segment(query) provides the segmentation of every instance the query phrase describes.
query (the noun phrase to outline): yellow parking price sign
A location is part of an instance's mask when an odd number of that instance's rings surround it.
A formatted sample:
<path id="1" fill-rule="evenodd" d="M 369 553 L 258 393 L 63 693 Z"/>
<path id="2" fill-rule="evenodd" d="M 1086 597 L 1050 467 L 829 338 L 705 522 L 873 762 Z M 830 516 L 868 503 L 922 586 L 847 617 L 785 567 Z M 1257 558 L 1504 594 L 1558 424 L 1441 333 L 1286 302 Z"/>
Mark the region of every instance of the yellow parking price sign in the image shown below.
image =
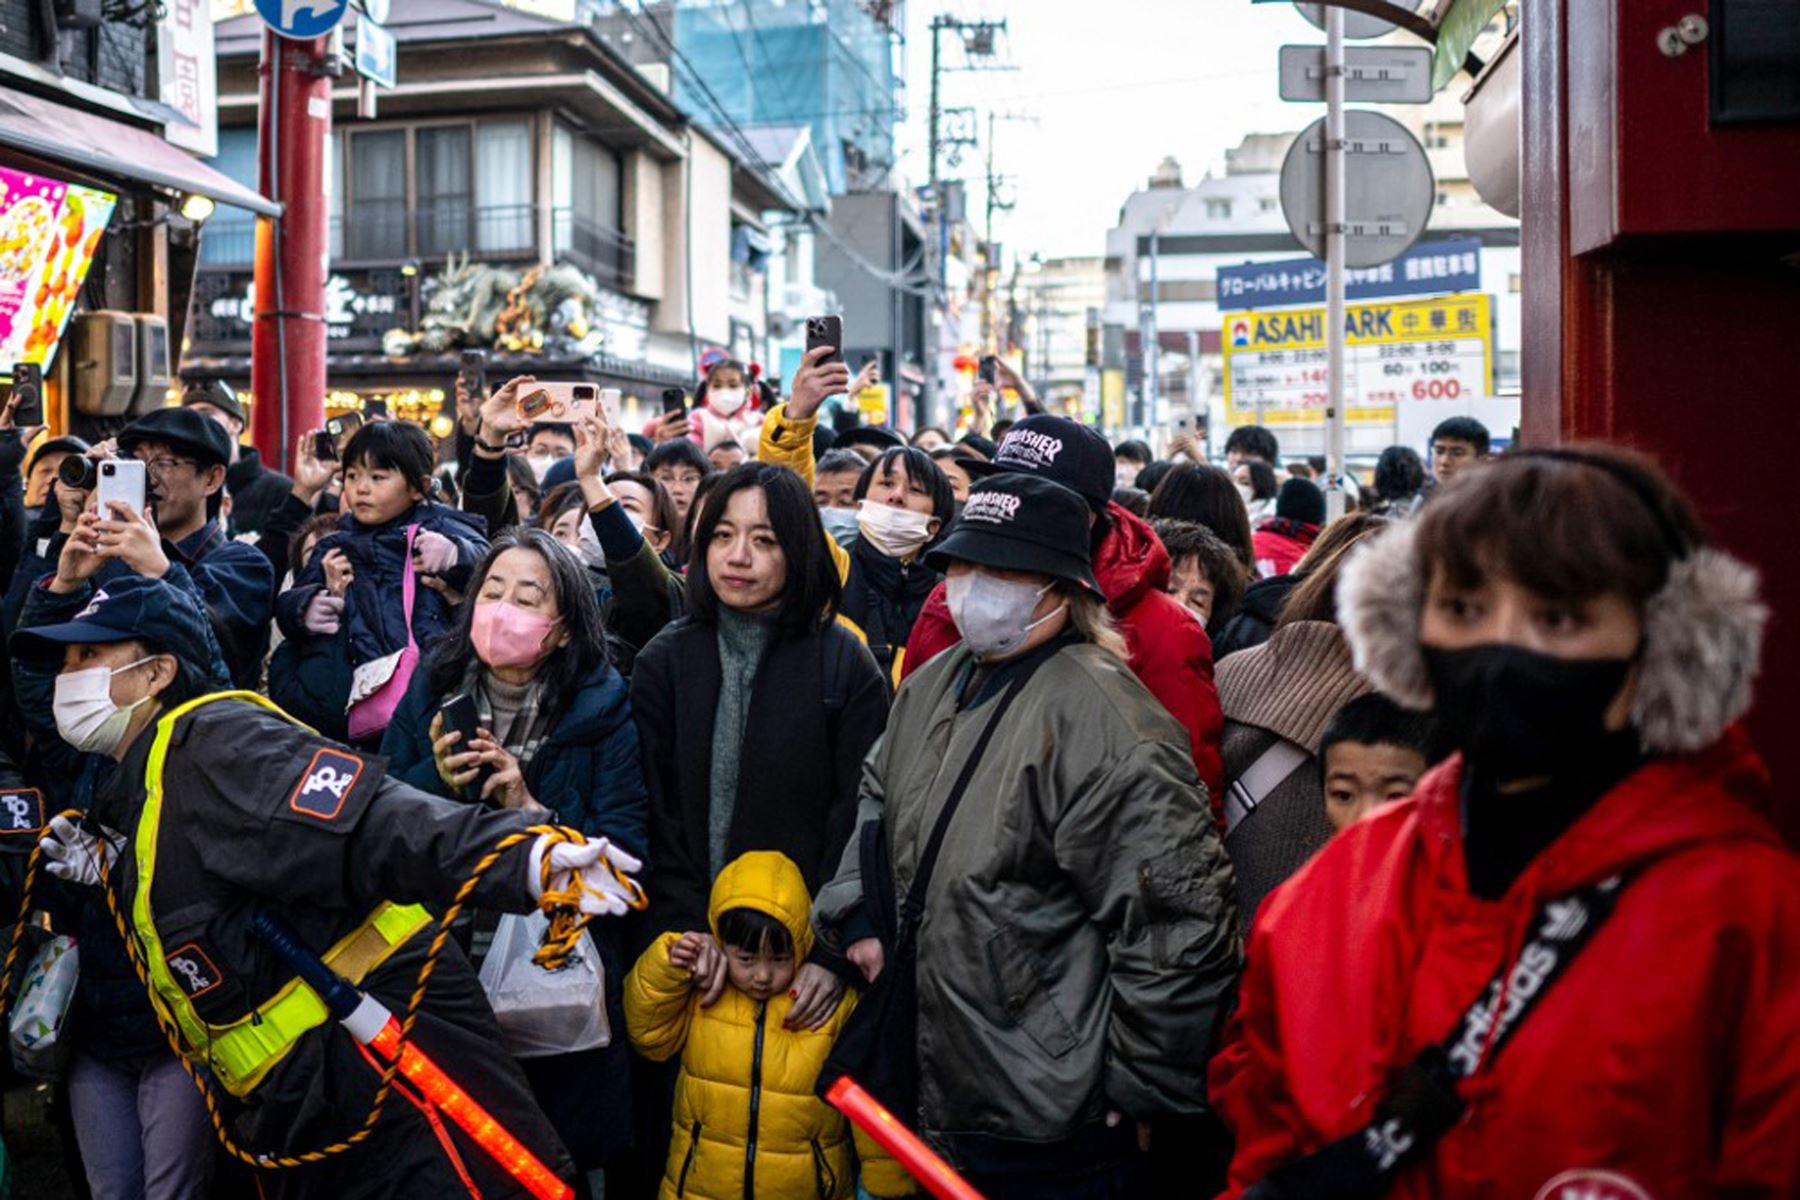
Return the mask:
<path id="1" fill-rule="evenodd" d="M 1473 293 L 1415 301 L 1350 305 L 1346 311 L 1348 359 L 1345 372 L 1345 418 L 1350 425 L 1392 426 L 1399 406 L 1411 400 L 1474 405 L 1492 394 L 1492 322 L 1490 296 Z M 1323 425 L 1328 373 L 1324 308 L 1227 313 L 1221 320 L 1227 424 Z"/>

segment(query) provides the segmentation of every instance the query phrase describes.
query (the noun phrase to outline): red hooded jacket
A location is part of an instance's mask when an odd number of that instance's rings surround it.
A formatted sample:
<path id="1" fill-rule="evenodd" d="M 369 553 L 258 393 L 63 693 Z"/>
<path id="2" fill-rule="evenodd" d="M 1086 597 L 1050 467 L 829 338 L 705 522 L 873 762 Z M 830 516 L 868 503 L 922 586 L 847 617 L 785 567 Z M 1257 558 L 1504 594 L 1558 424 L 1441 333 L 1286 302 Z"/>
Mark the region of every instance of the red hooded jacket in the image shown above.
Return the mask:
<path id="1" fill-rule="evenodd" d="M 1291 573 L 1308 551 L 1320 532 L 1319 526 L 1282 518 L 1274 518 L 1263 523 L 1253 534 L 1253 550 L 1259 578 L 1267 578 Z"/>
<path id="2" fill-rule="evenodd" d="M 1542 902 L 1624 871 L 1617 907 L 1496 1053 L 1460 1088 L 1469 1108 L 1426 1159 L 1402 1171 L 1391 1197 L 1502 1200 L 1686 1200 L 1800 1196 L 1800 866 L 1751 807 L 1766 791 L 1768 777 L 1740 728 L 1705 753 L 1652 760 L 1606 795 L 1535 859 L 1498 902 L 1472 898 L 1467 889 L 1459 819 L 1460 758 L 1422 779 L 1414 797 L 1378 811 L 1344 832 L 1264 903 L 1252 935 L 1233 1041 L 1211 1066 L 1212 1099 L 1238 1139 L 1227 1196 L 1236 1196 L 1276 1166 L 1366 1126 L 1390 1079 L 1425 1045 L 1442 1039 L 1504 963 L 1513 961 Z"/>
<path id="3" fill-rule="evenodd" d="M 1108 608 L 1128 643 L 1130 666 L 1141 682 L 1189 732 L 1192 754 L 1199 777 L 1206 786 L 1216 816 L 1222 811 L 1223 769 L 1219 750 L 1223 719 L 1214 682 L 1211 645 L 1203 626 L 1164 590 L 1171 572 L 1170 556 L 1149 525 L 1115 503 L 1107 508 L 1113 527 L 1098 546 L 1093 565 L 1095 576 L 1108 600 Z M 947 607 L 942 583 L 932 592 L 913 627 L 906 649 L 902 678 L 961 640 Z"/>

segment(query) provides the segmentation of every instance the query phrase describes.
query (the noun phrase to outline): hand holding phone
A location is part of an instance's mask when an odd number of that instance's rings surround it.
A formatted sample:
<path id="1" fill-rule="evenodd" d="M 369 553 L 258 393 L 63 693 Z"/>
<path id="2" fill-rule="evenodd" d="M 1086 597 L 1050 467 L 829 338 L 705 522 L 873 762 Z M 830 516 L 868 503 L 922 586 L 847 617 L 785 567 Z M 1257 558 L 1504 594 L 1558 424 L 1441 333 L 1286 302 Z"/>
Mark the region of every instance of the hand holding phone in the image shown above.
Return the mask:
<path id="1" fill-rule="evenodd" d="M 666 414 L 672 416 L 685 416 L 687 412 L 687 401 L 684 389 L 677 387 L 669 387 L 662 390 L 662 411 Z"/>
<path id="2" fill-rule="evenodd" d="M 830 346 L 833 352 L 821 359 L 821 364 L 840 364 L 844 362 L 842 354 L 843 339 L 842 320 L 840 316 L 833 314 L 808 317 L 806 321 L 806 350 L 810 351 L 819 346 Z"/>
<path id="3" fill-rule="evenodd" d="M 992 386 L 998 387 L 998 367 L 999 361 L 996 355 L 988 354 L 982 356 L 979 362 L 978 377 L 984 382 Z"/>

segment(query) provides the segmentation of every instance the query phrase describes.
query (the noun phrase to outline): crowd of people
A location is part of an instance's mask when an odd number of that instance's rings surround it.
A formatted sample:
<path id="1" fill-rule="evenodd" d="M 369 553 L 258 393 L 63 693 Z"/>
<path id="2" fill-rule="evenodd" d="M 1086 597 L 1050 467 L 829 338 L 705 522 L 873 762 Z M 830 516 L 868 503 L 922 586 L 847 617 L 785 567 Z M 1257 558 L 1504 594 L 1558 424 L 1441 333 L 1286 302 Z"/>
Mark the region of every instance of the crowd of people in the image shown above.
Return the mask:
<path id="1" fill-rule="evenodd" d="M 1440 424 L 1427 451 L 1388 449 L 1366 480 L 1283 458 L 1268 428 L 1232 429 L 1218 465 L 1186 434 L 1163 457 L 1051 412 L 1004 362 L 964 428 L 900 432 L 832 419 L 833 400 L 871 382 L 818 348 L 782 392 L 753 366 L 708 354 L 691 398 L 632 431 L 600 405 L 552 422 L 527 416 L 534 378 L 456 394 L 456 431 L 440 445 L 418 424 L 372 416 L 343 437 L 307 430 L 282 475 L 242 443 L 247 411 L 228 385 L 205 382 L 97 445 L 0 423 L 0 798 L 0 903 L 79 946 L 79 977 L 50 1038 L 70 1158 L 94 1198 L 526 1196 L 516 1165 L 436 1114 L 430 1091 L 387 1078 L 354 1017 L 296 978 L 297 951 L 387 1013 L 551 1174 L 589 1198 L 904 1197 L 925 1187 L 820 1096 L 834 1079 L 856 1078 L 990 1200 L 1174 1197 L 1797 1197 L 1800 1187 L 1800 872 L 1764 817 L 1772 790 L 1744 730 L 1765 620 L 1753 571 L 1712 545 L 1689 502 L 1652 461 L 1612 447 L 1493 452 L 1487 429 L 1465 417 Z M 556 976 L 510 946 L 569 952 L 595 982 L 575 1034 L 524 1047 L 509 1014 L 537 1003 L 496 980 Z M 97 503 L 96 466 L 142 462 L 148 504 Z"/>

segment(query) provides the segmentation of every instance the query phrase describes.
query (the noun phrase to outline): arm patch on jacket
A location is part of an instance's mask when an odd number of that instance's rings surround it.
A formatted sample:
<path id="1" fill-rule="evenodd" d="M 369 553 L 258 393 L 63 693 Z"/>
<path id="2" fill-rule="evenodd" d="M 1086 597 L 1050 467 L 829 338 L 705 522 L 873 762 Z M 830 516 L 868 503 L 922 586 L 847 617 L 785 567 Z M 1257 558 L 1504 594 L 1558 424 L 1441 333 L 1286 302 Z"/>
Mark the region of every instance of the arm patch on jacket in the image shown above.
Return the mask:
<path id="1" fill-rule="evenodd" d="M 0 836 L 31 835 L 40 834 L 47 825 L 43 794 L 39 789 L 30 788 L 0 790 Z"/>
<path id="2" fill-rule="evenodd" d="M 339 816 L 351 791 L 364 771 L 365 761 L 359 756 L 335 749 L 321 748 L 315 754 L 288 801 L 288 808 L 294 812 L 326 822 L 334 821 Z"/>
<path id="3" fill-rule="evenodd" d="M 196 942 L 190 942 L 164 955 L 170 974 L 190 1000 L 212 991 L 223 982 L 223 975 Z"/>

